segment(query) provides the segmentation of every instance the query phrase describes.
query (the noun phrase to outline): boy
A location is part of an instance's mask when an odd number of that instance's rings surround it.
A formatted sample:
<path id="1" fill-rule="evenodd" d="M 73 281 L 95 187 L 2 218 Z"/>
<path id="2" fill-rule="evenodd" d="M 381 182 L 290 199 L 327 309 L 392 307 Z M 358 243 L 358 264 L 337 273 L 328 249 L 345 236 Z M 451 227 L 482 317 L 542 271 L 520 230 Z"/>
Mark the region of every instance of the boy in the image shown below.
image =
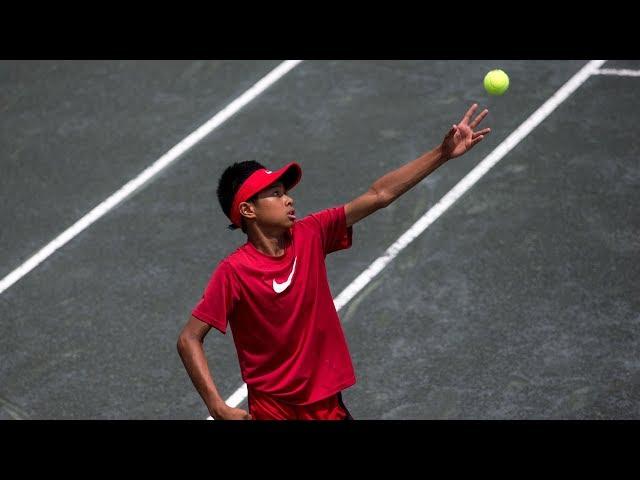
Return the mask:
<path id="1" fill-rule="evenodd" d="M 440 146 L 378 179 L 364 194 L 344 205 L 323 210 L 296 221 L 293 199 L 287 194 L 301 179 L 301 167 L 293 162 L 276 171 L 271 171 L 254 161 L 237 163 L 227 168 L 220 178 L 217 193 L 222 209 L 232 222 L 230 229 L 241 228 L 247 235 L 247 242 L 222 260 L 215 269 L 201 299 L 195 307 L 178 340 L 178 352 L 193 383 L 214 419 L 315 419 L 340 420 L 352 418 L 342 401 L 341 392 L 356 382 L 349 352 L 329 288 L 324 259 L 331 252 L 351 247 L 352 241 L 352 225 L 392 202 L 448 160 L 464 154 L 485 137 L 491 129 L 474 130 L 488 113 L 486 109 L 472 120 L 478 104 L 473 104 L 458 125 L 453 125 Z M 204 338 L 212 326 L 225 334 L 228 322 L 231 326 L 242 375 L 248 389 L 248 411 L 226 405 L 213 381 L 202 346 Z"/>

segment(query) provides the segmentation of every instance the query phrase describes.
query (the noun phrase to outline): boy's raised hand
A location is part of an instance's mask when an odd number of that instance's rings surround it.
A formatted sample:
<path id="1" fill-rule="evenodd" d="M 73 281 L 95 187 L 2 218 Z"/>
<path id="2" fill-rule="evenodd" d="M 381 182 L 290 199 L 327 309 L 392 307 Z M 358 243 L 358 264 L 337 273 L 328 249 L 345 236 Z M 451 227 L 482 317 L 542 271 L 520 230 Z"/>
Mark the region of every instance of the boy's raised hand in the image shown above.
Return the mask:
<path id="1" fill-rule="evenodd" d="M 490 128 L 486 128 L 478 131 L 473 131 L 488 114 L 488 109 L 483 110 L 475 119 L 470 121 L 478 106 L 477 104 L 473 104 L 457 125 L 453 125 L 445 137 L 441 146 L 443 155 L 448 159 L 457 157 L 465 153 L 482 140 L 486 134 L 490 133 Z"/>

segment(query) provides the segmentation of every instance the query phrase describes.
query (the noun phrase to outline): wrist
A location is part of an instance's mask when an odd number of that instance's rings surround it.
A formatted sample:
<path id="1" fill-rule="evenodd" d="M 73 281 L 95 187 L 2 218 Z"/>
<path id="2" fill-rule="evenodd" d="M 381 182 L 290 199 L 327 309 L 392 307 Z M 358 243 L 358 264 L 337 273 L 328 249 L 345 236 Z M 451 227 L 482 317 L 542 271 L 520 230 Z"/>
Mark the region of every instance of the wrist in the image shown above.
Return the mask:
<path id="1" fill-rule="evenodd" d="M 451 157 L 447 152 L 447 150 L 442 143 L 436 149 L 436 153 L 438 157 L 440 163 L 443 163 L 451 159 Z"/>
<path id="2" fill-rule="evenodd" d="M 215 419 L 221 417 L 224 412 L 228 407 L 224 401 L 220 398 L 217 399 L 211 403 L 211 405 L 209 409 L 211 416 Z"/>

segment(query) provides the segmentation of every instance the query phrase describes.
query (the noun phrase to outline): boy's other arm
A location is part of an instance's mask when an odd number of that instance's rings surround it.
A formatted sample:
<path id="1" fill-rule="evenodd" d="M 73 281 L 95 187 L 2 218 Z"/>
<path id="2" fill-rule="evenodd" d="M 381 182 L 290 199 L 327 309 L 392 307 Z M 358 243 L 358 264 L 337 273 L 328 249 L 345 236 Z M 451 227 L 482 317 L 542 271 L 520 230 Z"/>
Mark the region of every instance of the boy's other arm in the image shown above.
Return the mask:
<path id="1" fill-rule="evenodd" d="M 483 110 L 474 120 L 470 120 L 478 106 L 473 104 L 457 125 L 453 125 L 439 146 L 397 169 L 386 174 L 374 182 L 368 191 L 345 205 L 345 211 L 347 227 L 352 225 L 378 210 L 387 206 L 447 161 L 465 153 L 478 143 L 490 132 L 489 127 L 479 131 L 473 131 L 487 114 L 488 110 Z"/>
<path id="2" fill-rule="evenodd" d="M 203 340 L 211 328 L 211 326 L 191 315 L 187 323 L 180 334 L 177 344 L 177 348 L 182 361 L 193 384 L 205 403 L 212 417 L 217 420 L 222 419 L 250 420 L 251 416 L 245 410 L 229 407 L 224 401 L 218 392 L 209 369 L 203 346 Z"/>

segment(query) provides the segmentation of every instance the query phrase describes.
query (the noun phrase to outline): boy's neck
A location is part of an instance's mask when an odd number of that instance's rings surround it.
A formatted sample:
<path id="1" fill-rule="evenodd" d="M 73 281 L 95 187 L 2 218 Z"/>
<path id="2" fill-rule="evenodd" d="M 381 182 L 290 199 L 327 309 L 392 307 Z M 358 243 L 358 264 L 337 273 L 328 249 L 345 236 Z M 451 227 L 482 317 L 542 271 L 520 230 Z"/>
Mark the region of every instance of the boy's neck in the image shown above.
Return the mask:
<path id="1" fill-rule="evenodd" d="M 248 240 L 256 249 L 265 254 L 270 256 L 277 257 L 284 255 L 284 250 L 289 242 L 289 231 L 277 231 L 269 232 L 259 229 L 255 224 L 252 226 L 247 228 L 247 234 Z"/>

